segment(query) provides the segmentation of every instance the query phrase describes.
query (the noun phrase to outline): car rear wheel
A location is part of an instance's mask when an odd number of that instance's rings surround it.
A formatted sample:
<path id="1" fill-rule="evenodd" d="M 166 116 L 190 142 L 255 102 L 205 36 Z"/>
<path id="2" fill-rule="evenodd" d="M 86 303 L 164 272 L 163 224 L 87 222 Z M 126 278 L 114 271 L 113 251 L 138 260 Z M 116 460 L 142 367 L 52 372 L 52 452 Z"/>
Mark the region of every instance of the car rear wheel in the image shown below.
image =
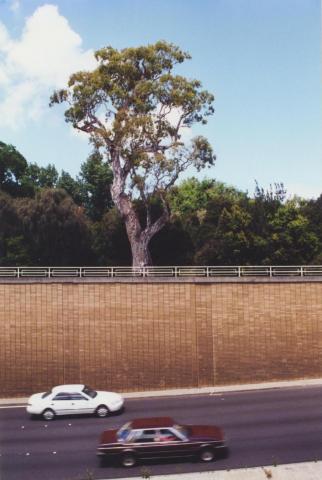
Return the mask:
<path id="1" fill-rule="evenodd" d="M 127 453 L 122 456 L 121 462 L 123 466 L 129 468 L 134 467 L 136 463 L 136 459 L 134 455 L 135 454 Z"/>
<path id="2" fill-rule="evenodd" d="M 55 412 L 51 409 L 46 409 L 42 414 L 43 419 L 47 421 L 50 421 L 54 419 L 55 417 Z"/>
<path id="3" fill-rule="evenodd" d="M 204 462 L 209 462 L 213 461 L 215 457 L 215 453 L 213 449 L 211 448 L 204 448 L 200 453 L 200 460 Z"/>
<path id="4" fill-rule="evenodd" d="M 101 405 L 97 407 L 96 411 L 96 415 L 101 418 L 103 418 L 107 417 L 109 413 L 109 409 L 104 405 Z"/>

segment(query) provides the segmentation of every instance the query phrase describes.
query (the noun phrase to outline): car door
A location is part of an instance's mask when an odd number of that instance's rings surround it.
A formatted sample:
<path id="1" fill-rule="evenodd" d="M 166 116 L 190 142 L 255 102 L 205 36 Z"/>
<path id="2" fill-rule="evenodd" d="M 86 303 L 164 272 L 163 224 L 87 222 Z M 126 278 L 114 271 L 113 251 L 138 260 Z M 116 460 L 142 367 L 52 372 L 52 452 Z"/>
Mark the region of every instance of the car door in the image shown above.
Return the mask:
<path id="1" fill-rule="evenodd" d="M 135 445 L 135 451 L 140 458 L 145 459 L 159 457 L 160 455 L 159 446 L 156 440 L 157 429 L 143 429 L 132 432 L 134 433 L 132 441 Z"/>
<path id="2" fill-rule="evenodd" d="M 57 415 L 67 415 L 72 413 L 72 403 L 70 394 L 66 392 L 60 392 L 53 396 L 53 397 L 51 401 L 50 402 L 49 408 L 53 409 Z"/>
<path id="3" fill-rule="evenodd" d="M 159 455 L 163 457 L 180 457 L 190 455 L 185 441 L 183 441 L 173 429 L 165 428 L 160 428 L 157 434 L 157 439 L 159 446 L 159 450 L 160 454 Z"/>
<path id="4" fill-rule="evenodd" d="M 90 400 L 85 397 L 85 396 L 78 392 L 74 392 L 76 393 L 71 393 L 70 398 L 71 396 L 71 404 L 72 414 L 87 414 L 92 413 L 93 409 Z"/>

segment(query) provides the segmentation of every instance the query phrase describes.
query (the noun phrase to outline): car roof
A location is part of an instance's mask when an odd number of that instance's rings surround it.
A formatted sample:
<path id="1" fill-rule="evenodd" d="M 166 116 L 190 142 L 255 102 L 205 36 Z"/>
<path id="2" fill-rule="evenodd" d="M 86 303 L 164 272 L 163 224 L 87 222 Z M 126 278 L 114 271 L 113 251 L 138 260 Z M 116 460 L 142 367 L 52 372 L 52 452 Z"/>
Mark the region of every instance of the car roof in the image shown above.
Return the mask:
<path id="1" fill-rule="evenodd" d="M 131 421 L 131 429 L 152 428 L 157 428 L 170 427 L 174 425 L 175 424 L 174 420 L 170 417 L 154 417 L 150 418 L 141 418 L 135 419 Z"/>
<path id="2" fill-rule="evenodd" d="M 66 392 L 66 393 L 82 391 L 84 387 L 84 384 L 67 384 L 65 385 L 61 385 L 53 387 L 52 390 L 53 393 L 62 392 Z"/>

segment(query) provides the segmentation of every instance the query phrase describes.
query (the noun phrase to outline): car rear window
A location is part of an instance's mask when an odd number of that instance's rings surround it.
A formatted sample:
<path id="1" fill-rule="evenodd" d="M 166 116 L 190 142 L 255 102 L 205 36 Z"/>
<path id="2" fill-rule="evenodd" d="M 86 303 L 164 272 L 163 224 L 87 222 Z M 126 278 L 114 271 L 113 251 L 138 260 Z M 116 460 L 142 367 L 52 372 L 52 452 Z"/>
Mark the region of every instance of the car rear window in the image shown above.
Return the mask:
<path id="1" fill-rule="evenodd" d="M 85 385 L 82 391 L 87 395 L 92 398 L 95 398 L 97 396 L 97 392 L 91 388 L 89 386 Z"/>

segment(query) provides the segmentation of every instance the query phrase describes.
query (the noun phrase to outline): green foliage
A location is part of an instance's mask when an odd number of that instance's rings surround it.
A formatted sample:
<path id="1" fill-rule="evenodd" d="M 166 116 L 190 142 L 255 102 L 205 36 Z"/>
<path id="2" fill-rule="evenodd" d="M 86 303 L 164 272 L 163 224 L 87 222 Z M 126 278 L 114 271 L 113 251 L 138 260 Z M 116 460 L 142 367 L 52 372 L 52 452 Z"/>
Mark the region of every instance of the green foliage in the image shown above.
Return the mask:
<path id="1" fill-rule="evenodd" d="M 103 157 L 98 151 L 94 151 L 88 158 L 86 162 L 82 164 L 79 179 L 79 183 L 82 199 L 82 204 L 84 205 L 87 215 L 94 221 L 101 220 L 103 216 L 113 205 L 110 189 L 113 179 L 112 171 L 108 164 L 104 162 Z"/>
<path id="2" fill-rule="evenodd" d="M 87 220 L 82 207 L 77 206 L 65 191 L 57 189 L 43 189 L 36 195 L 35 199 L 20 199 L 16 200 L 17 208 L 17 212 L 21 222 L 23 235 L 30 255 L 30 260 L 33 265 L 71 265 L 88 264 L 92 263 L 90 226 Z"/>
<path id="3" fill-rule="evenodd" d="M 34 197 L 37 191 L 43 188 L 51 188 L 56 187 L 59 175 L 54 165 L 50 165 L 50 164 L 46 167 L 40 167 L 34 163 L 32 164 L 28 164 L 21 179 L 21 191 L 19 196 L 25 196 Z"/>
<path id="4" fill-rule="evenodd" d="M 83 205 L 83 189 L 81 183 L 78 179 L 76 181 L 69 173 L 62 170 L 57 182 L 56 187 L 65 191 L 73 200 L 77 205 Z"/>
<path id="5" fill-rule="evenodd" d="M 96 222 L 93 226 L 93 249 L 95 256 L 95 262 L 97 265 L 126 266 L 131 264 L 131 253 L 130 246 L 128 241 L 124 224 L 120 216 L 115 208 L 112 208 L 105 214 L 100 222 Z"/>
<path id="6" fill-rule="evenodd" d="M 25 158 L 18 152 L 14 146 L 10 145 L 0 142 L 0 190 L 9 194 L 15 196 L 19 194 L 21 189 L 21 179 L 25 172 L 27 167 L 27 162 Z"/>
<path id="7" fill-rule="evenodd" d="M 0 191 L 0 265 L 3 266 L 12 264 L 16 264 L 12 256 L 18 255 L 17 249 L 14 247 L 15 239 L 18 237 L 21 230 L 21 226 L 13 198 L 6 194 Z M 12 253 L 14 249 L 15 254 Z"/>
<path id="8" fill-rule="evenodd" d="M 190 236 L 179 221 L 172 221 L 154 237 L 151 242 L 151 253 L 153 260 L 156 265 L 191 265 L 193 262 L 193 244 Z"/>
<path id="9" fill-rule="evenodd" d="M 28 265 L 32 265 L 27 245 L 25 239 L 23 235 L 16 236 L 7 238 L 5 244 L 6 251 L 6 255 L 3 259 L 4 261 L 0 264 L 3 266 L 7 266 L 11 265 L 18 266 Z"/>
<path id="10" fill-rule="evenodd" d="M 316 200 L 305 200 L 298 198 L 287 198 L 285 190 L 281 184 L 277 184 L 265 191 L 257 185 L 253 196 L 215 180 L 190 178 L 170 190 L 166 198 L 171 210 L 171 219 L 168 225 L 154 236 L 151 242 L 151 253 L 157 265 L 200 264 L 209 265 L 322 264 L 322 195 Z M 3 181 L 0 187 L 0 265 L 129 265 L 131 261 L 131 250 L 122 218 L 112 203 L 109 190 L 104 187 L 113 181 L 111 170 L 99 153 L 95 152 L 82 164 L 80 174 L 75 179 L 64 171 L 59 175 L 53 166 L 43 167 L 22 162 L 23 168 L 15 170 L 17 177 L 6 172 L 8 181 Z M 157 196 L 151 198 L 150 213 L 152 222 L 159 217 L 162 205 Z M 144 204 L 141 200 L 135 200 L 134 207 L 142 225 L 146 223 Z M 11 181 L 12 194 L 6 191 Z"/>
<path id="11" fill-rule="evenodd" d="M 309 220 L 305 217 L 301 211 L 301 207 L 296 200 L 292 200 L 280 206 L 276 214 L 270 223 L 271 232 L 270 245 L 271 252 L 270 259 L 273 264 L 305 264 L 310 262 L 312 258 L 316 255 L 319 249 L 319 241 L 318 237 L 310 225 Z"/>

